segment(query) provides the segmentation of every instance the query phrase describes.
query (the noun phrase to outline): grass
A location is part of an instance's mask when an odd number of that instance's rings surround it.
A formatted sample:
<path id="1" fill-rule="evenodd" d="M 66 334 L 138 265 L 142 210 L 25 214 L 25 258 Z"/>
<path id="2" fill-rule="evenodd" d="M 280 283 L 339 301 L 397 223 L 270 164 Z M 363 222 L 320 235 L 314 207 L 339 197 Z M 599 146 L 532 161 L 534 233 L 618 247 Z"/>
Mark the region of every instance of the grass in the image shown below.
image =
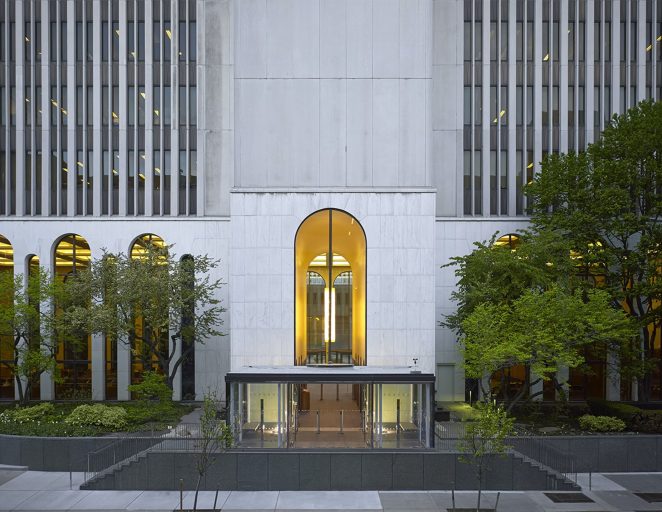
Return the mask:
<path id="1" fill-rule="evenodd" d="M 0 416 L 0 434 L 53 437 L 101 436 L 109 434 L 118 434 L 98 426 L 73 426 L 64 422 L 65 418 L 78 406 L 86 402 L 66 402 L 62 403 L 54 403 L 54 412 L 38 420 L 20 423 L 11 420 L 3 421 Z M 183 405 L 176 402 L 122 402 L 118 403 L 107 403 L 107 405 L 119 406 L 126 410 L 128 424 L 124 432 L 136 432 L 157 430 L 164 430 L 169 426 L 178 424 L 182 416 L 192 411 L 194 407 L 189 405 Z M 15 408 L 15 404 L 1 404 L 0 413 Z M 36 401 L 29 405 L 37 405 Z"/>

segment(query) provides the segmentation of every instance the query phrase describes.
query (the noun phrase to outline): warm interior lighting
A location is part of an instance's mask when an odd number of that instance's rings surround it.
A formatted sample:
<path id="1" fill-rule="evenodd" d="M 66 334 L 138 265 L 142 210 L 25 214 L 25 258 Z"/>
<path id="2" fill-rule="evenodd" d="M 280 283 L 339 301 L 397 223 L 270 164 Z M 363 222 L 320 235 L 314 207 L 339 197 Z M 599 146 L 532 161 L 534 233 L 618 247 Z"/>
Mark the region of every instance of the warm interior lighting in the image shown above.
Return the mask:
<path id="1" fill-rule="evenodd" d="M 506 114 L 506 110 L 504 108 L 502 111 L 501 109 L 500 116 L 501 117 L 502 117 Z"/>
<path id="2" fill-rule="evenodd" d="M 527 169 L 529 169 L 533 168 L 533 162 L 532 162 L 528 164 Z"/>
<path id="3" fill-rule="evenodd" d="M 656 39 L 656 41 L 661 42 L 662 40 L 662 35 L 659 35 Z"/>
<path id="4" fill-rule="evenodd" d="M 67 167 L 63 166 L 62 169 L 64 172 L 68 172 L 69 170 Z"/>
<path id="5" fill-rule="evenodd" d="M 139 177 L 143 180 L 145 180 L 145 178 L 144 174 L 140 173 L 139 172 Z"/>
<path id="6" fill-rule="evenodd" d="M 146 99 L 146 94 L 143 90 L 143 92 L 140 92 L 140 96 L 144 99 Z"/>
<path id="7" fill-rule="evenodd" d="M 154 109 L 154 114 L 157 116 L 161 115 L 160 114 L 158 109 Z"/>
<path id="8" fill-rule="evenodd" d="M 336 299 L 335 288 L 332 287 L 329 295 L 329 288 L 325 286 L 324 293 L 324 341 L 334 343 L 336 340 Z M 330 330 L 330 336 L 329 333 L 329 328 Z"/>
<path id="9" fill-rule="evenodd" d="M 161 169 L 157 167 L 156 168 L 155 166 L 154 171 L 156 174 L 160 174 L 161 173 Z"/>
<path id="10" fill-rule="evenodd" d="M 650 44 L 646 47 L 646 51 L 649 52 L 651 51 L 653 47 L 652 43 Z"/>
<path id="11" fill-rule="evenodd" d="M 549 62 L 549 53 L 548 53 L 544 56 L 543 61 L 547 62 L 548 60 Z"/>
<path id="12" fill-rule="evenodd" d="M 119 29 L 116 29 L 115 32 L 116 37 L 119 37 L 120 33 Z"/>
<path id="13" fill-rule="evenodd" d="M 313 259 L 309 265 L 309 267 L 327 267 L 327 257 L 326 252 L 317 256 Z M 334 253 L 333 256 L 332 267 L 349 267 L 350 263 L 341 255 Z"/>
<path id="14" fill-rule="evenodd" d="M 0 267 L 13 267 L 13 255 L 14 253 L 13 248 L 8 239 L 0 235 Z"/>
<path id="15" fill-rule="evenodd" d="M 166 37 L 167 35 L 168 39 L 172 39 L 172 33 L 170 29 L 165 29 Z"/>
<path id="16" fill-rule="evenodd" d="M 30 38 L 27 36 L 25 36 L 25 41 L 29 43 L 30 42 Z"/>
<path id="17" fill-rule="evenodd" d="M 53 106 L 58 107 L 58 104 L 56 100 L 55 99 L 51 99 L 51 102 Z"/>
<path id="18" fill-rule="evenodd" d="M 130 54 L 133 58 L 135 61 L 136 57 L 136 53 L 135 51 L 131 51 Z"/>
<path id="19" fill-rule="evenodd" d="M 84 166 L 84 164 L 82 162 L 78 161 L 77 162 L 77 166 L 81 168 L 85 167 Z"/>

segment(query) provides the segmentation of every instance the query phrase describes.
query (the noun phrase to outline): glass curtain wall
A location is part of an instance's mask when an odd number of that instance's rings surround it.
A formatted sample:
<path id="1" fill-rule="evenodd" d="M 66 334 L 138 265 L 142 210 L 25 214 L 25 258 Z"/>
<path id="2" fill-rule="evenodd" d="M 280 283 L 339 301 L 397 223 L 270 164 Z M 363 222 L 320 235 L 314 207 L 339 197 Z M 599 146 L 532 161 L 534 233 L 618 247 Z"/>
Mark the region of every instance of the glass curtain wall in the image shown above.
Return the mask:
<path id="1" fill-rule="evenodd" d="M 317 447 L 350 448 L 423 448 L 432 446 L 431 407 L 432 383 L 312 383 L 306 384 L 286 382 L 256 383 L 232 382 L 230 386 L 230 420 L 235 440 L 241 448 L 313 448 Z"/>
<path id="2" fill-rule="evenodd" d="M 91 339 L 89 335 L 82 334 L 74 339 L 59 339 L 56 357 L 62 381 L 55 383 L 55 399 L 91 399 Z M 79 271 L 89 268 L 91 253 L 89 245 L 84 238 L 76 234 L 64 235 L 55 248 L 55 277 L 65 282 Z"/>
<path id="3" fill-rule="evenodd" d="M 13 336 L 8 332 L 0 332 L 0 400 L 13 400 L 15 395 L 14 382 L 14 375 L 12 369 L 14 353 L 14 347 Z M 13 248 L 8 239 L 0 234 L 0 272 L 3 282 L 10 282 L 13 277 L 14 268 L 13 253 Z M 3 290 L 2 296 L 4 300 L 10 300 L 12 293 L 8 290 Z M 5 306 L 5 304 L 0 303 L 0 308 Z"/>

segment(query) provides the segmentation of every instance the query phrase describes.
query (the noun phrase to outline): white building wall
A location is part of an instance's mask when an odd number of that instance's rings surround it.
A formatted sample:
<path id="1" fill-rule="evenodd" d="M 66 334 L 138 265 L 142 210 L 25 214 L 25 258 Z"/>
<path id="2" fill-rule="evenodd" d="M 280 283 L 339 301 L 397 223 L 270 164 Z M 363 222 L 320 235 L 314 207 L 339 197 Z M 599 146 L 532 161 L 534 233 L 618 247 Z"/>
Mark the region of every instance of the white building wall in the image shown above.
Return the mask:
<path id="1" fill-rule="evenodd" d="M 235 60 L 235 187 L 308 187 L 431 186 L 431 122 L 430 109 L 432 46 L 432 0 L 426 0 L 268 0 L 234 0 Z"/>
<path id="2" fill-rule="evenodd" d="M 308 215 L 325 208 L 337 208 L 352 214 L 363 226 L 367 243 L 367 364 L 378 366 L 412 366 L 414 358 L 418 358 L 417 366 L 427 372 L 434 372 L 434 330 L 435 320 L 434 293 L 434 190 L 392 193 L 369 191 L 358 193 L 312 192 L 236 191 L 231 197 L 232 221 L 230 284 L 230 303 L 232 330 L 231 369 L 235 370 L 248 365 L 294 365 L 294 242 L 297 229 Z"/>

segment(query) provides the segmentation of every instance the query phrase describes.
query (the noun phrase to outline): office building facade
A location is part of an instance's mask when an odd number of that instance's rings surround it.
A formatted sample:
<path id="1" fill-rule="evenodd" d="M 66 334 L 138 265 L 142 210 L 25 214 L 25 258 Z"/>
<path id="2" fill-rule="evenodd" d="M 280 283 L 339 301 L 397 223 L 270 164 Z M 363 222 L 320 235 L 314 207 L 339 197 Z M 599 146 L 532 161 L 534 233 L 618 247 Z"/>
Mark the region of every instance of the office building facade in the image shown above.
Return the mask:
<path id="1" fill-rule="evenodd" d="M 451 269 L 440 267 L 496 232 L 509 235 L 527 224 L 524 188 L 547 153 L 582 150 L 597 137 L 612 116 L 646 98 L 662 99 L 662 0 L 0 0 L 0 269 L 24 274 L 38 265 L 64 275 L 107 250 L 129 253 L 150 240 L 170 245 L 177 255 L 208 254 L 222 261 L 216 275 L 227 282 L 221 297 L 227 308 L 223 329 L 227 335 L 196 346 L 195 357 L 175 383 L 175 398 L 199 398 L 210 388 L 254 404 L 236 415 L 260 415 L 259 400 L 279 403 L 264 413 L 288 422 L 291 403 L 322 398 L 328 364 L 347 376 L 339 379 L 360 410 L 366 404 L 382 415 L 417 416 L 422 439 L 433 380 L 438 401 L 465 399 L 465 381 L 454 335 L 438 323 L 454 306 L 449 297 L 456 283 Z M 126 387 L 144 371 L 128 349 L 91 336 L 87 350 L 57 354 L 68 381 L 60 386 L 43 374 L 38 391 L 42 400 L 84 395 L 94 399 L 129 399 Z M 597 363 L 598 373 L 590 379 L 571 375 L 572 397 L 628 398 L 629 390 Z M 272 374 L 296 373 L 312 367 L 308 388 Z M 13 398 L 13 383 L 4 369 L 2 397 Z M 258 377 L 246 377 L 250 366 L 266 368 Z M 353 375 L 344 365 L 372 375 Z"/>

